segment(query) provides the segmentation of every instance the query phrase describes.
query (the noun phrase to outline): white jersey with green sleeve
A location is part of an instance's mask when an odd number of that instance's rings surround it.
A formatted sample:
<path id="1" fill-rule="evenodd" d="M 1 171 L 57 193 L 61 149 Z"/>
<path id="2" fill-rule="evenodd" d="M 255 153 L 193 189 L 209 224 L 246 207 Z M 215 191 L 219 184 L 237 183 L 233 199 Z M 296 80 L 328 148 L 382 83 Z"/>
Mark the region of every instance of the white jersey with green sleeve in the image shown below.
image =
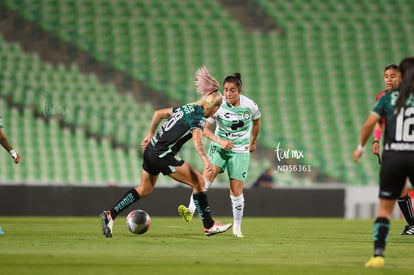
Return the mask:
<path id="1" fill-rule="evenodd" d="M 249 144 L 251 135 L 252 121 L 260 118 L 261 114 L 257 104 L 252 100 L 244 95 L 240 95 L 240 106 L 234 106 L 226 102 L 225 97 L 223 97 L 223 102 L 219 109 L 214 116 L 207 119 L 208 123 L 216 123 L 215 135 L 222 139 L 232 141 L 234 144 L 232 151 L 236 153 L 249 152 Z"/>

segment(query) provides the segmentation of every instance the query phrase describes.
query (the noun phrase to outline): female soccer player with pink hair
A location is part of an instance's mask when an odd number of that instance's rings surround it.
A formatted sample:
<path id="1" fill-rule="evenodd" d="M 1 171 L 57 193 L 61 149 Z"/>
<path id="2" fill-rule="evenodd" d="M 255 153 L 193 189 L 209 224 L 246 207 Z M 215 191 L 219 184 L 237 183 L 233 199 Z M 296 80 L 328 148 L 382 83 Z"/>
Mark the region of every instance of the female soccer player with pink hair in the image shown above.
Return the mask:
<path id="1" fill-rule="evenodd" d="M 142 142 L 142 147 L 145 148 L 143 158 L 141 184 L 130 190 L 110 209 L 101 213 L 102 228 L 103 234 L 107 237 L 112 237 L 113 222 L 118 215 L 129 206 L 142 198 L 149 196 L 153 190 L 160 173 L 168 176 L 178 181 L 193 187 L 193 198 L 196 203 L 196 208 L 202 220 L 204 227 L 204 234 L 208 236 L 224 232 L 231 228 L 232 224 L 221 224 L 213 220 L 210 214 L 210 209 L 203 183 L 203 176 L 189 164 L 177 155 L 183 145 L 192 137 L 194 148 L 204 162 L 205 170 L 212 174 L 214 168 L 206 154 L 202 140 L 203 132 L 207 118 L 213 115 L 218 109 L 222 102 L 222 96 L 219 90 L 219 83 L 209 73 L 206 67 L 201 67 L 196 74 L 196 83 L 197 90 L 201 97 L 197 102 L 183 105 L 178 107 L 156 110 L 151 121 L 148 133 Z M 162 119 L 167 119 L 157 132 L 156 131 Z"/>

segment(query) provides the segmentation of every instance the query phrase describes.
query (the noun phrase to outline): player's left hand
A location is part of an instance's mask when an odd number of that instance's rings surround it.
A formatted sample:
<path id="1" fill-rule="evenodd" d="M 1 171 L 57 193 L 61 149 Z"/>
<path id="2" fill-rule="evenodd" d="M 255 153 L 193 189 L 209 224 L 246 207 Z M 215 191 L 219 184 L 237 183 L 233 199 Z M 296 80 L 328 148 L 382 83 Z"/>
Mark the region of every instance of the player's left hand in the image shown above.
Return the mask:
<path id="1" fill-rule="evenodd" d="M 374 141 L 372 145 L 371 149 L 374 155 L 375 153 L 376 155 L 379 154 L 380 144 L 379 146 L 379 141 Z"/>

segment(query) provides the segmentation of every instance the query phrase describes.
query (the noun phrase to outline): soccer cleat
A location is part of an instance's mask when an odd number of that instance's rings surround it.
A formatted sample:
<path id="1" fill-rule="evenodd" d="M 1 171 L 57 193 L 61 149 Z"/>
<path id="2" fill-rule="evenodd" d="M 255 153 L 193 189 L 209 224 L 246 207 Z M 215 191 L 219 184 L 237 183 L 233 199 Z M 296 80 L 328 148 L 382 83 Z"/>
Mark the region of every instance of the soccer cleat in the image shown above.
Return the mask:
<path id="1" fill-rule="evenodd" d="M 0 226 L 0 235 L 3 235 L 4 233 L 4 232 Z"/>
<path id="2" fill-rule="evenodd" d="M 193 217 L 193 213 L 185 206 L 183 205 L 179 205 L 178 208 L 178 212 L 181 217 L 187 222 L 191 222 Z"/>
<path id="3" fill-rule="evenodd" d="M 404 229 L 400 234 L 401 235 L 414 235 L 414 226 L 412 225 L 406 225 Z"/>
<path id="4" fill-rule="evenodd" d="M 204 233 L 206 236 L 210 236 L 221 233 L 225 232 L 232 227 L 232 224 L 224 224 L 224 225 L 218 222 L 215 222 L 213 226 L 209 228 L 204 228 Z"/>
<path id="5" fill-rule="evenodd" d="M 113 219 L 112 219 L 110 211 L 103 211 L 100 215 L 101 218 L 102 228 L 103 235 L 108 238 L 112 238 Z"/>
<path id="6" fill-rule="evenodd" d="M 377 268 L 384 267 L 384 257 L 382 256 L 372 256 L 369 261 L 365 264 L 365 267 Z"/>

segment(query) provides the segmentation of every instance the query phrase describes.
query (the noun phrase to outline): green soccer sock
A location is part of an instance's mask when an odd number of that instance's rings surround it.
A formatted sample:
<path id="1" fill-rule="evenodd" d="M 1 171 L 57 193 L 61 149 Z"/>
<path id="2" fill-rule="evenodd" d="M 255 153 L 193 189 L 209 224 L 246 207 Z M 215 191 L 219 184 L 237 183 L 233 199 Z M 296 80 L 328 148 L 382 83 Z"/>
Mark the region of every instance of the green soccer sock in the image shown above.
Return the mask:
<path id="1" fill-rule="evenodd" d="M 384 256 L 385 249 L 386 243 L 387 240 L 390 227 L 390 223 L 389 219 L 381 217 L 379 217 L 375 220 L 373 228 L 374 251 L 374 256 Z"/>

